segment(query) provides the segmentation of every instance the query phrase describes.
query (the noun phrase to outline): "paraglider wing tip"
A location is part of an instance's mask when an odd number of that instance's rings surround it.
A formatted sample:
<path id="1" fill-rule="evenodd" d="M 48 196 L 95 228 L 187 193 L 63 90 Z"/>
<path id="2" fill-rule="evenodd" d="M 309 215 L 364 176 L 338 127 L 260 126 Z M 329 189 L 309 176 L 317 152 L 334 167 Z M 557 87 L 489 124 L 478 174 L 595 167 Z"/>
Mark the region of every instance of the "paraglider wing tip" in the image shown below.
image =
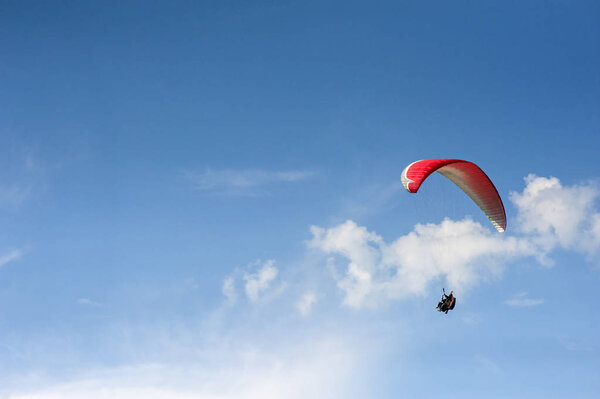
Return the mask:
<path id="1" fill-rule="evenodd" d="M 492 223 L 498 232 L 503 233 L 505 232 L 505 226 L 502 226 L 498 223 L 492 220 L 491 221 Z"/>
<path id="2" fill-rule="evenodd" d="M 409 179 L 407 176 L 408 169 L 413 165 L 409 164 L 403 171 L 401 175 L 401 182 L 403 186 L 407 191 L 411 193 L 415 193 L 415 191 L 412 191 L 409 186 L 412 183 L 414 183 L 414 180 Z"/>

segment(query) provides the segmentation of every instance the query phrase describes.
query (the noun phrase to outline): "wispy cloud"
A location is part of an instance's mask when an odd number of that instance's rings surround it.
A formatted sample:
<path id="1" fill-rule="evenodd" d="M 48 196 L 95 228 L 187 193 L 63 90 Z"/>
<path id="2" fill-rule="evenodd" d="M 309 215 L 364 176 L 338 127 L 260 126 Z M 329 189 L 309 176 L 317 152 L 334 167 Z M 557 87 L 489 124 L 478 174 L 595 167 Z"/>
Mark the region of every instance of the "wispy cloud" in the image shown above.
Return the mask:
<path id="1" fill-rule="evenodd" d="M 35 155 L 35 151 L 29 147 L 16 145 L 14 144 L 8 148 L 4 147 L 0 157 L 0 208 L 9 209 L 18 208 L 28 201 L 39 188 L 44 186 L 44 178 L 47 174 L 47 168 L 40 158 Z"/>
<path id="2" fill-rule="evenodd" d="M 14 184 L 12 185 L 5 186 L 0 186 L 0 207 L 17 207 L 21 205 L 30 197 L 31 193 L 31 186 Z"/>
<path id="3" fill-rule="evenodd" d="M 383 184 L 371 184 L 361 188 L 356 192 L 351 195 L 345 196 L 342 200 L 340 214 L 352 218 L 361 218 L 380 211 L 388 206 L 399 192 L 404 190 L 401 183 L 398 181 L 393 183 Z"/>
<path id="4" fill-rule="evenodd" d="M 80 305 L 94 307 L 100 307 L 103 305 L 99 302 L 95 301 L 88 298 L 78 298 L 76 302 Z"/>
<path id="5" fill-rule="evenodd" d="M 23 253 L 19 250 L 11 250 L 11 251 L 1 256 L 0 257 L 0 267 L 1 267 L 9 263 L 17 260 L 21 258 L 22 254 Z"/>
<path id="6" fill-rule="evenodd" d="M 281 183 L 291 183 L 306 180 L 314 174 L 313 172 L 300 170 L 274 171 L 270 171 L 257 169 L 239 170 L 233 170 L 229 169 L 219 170 L 208 169 L 199 173 L 186 170 L 185 175 L 197 189 L 204 191 L 211 192 L 229 194 L 245 194 L 254 193 L 253 189 L 264 187 L 274 184 Z"/>
<path id="7" fill-rule="evenodd" d="M 244 280 L 246 281 L 245 290 L 247 297 L 252 301 L 256 301 L 258 298 L 260 293 L 266 290 L 274 279 L 275 279 L 278 273 L 278 269 L 274 266 L 275 260 L 268 260 L 263 263 L 259 270 L 255 273 L 246 273 L 244 276 Z"/>
<path id="8" fill-rule="evenodd" d="M 308 316 L 310 313 L 314 304 L 316 303 L 317 297 L 314 291 L 310 290 L 304 292 L 296 303 L 296 308 L 302 316 Z"/>
<path id="9" fill-rule="evenodd" d="M 559 338 L 559 341 L 566 350 L 576 352 L 594 352 L 599 348 L 594 338 L 591 342 L 587 342 L 580 337 L 572 337 L 570 338 Z"/>
<path id="10" fill-rule="evenodd" d="M 567 187 L 562 186 L 557 178 L 546 178 L 530 175 L 525 179 L 526 187 L 522 193 L 512 193 L 510 197 L 518 209 L 517 230 L 522 234 L 513 236 L 507 234 L 501 235 L 469 219 L 458 221 L 447 219 L 439 224 L 416 225 L 413 231 L 390 242 L 385 242 L 382 237 L 350 220 L 331 228 L 311 227 L 313 238 L 308 242 L 309 246 L 329 256 L 333 255 L 347 259 L 346 270 L 335 276 L 338 287 L 345 293 L 344 304 L 356 308 L 378 306 L 382 301 L 401 299 L 411 296 L 424 294 L 429 284 L 436 280 L 445 279 L 450 286 L 463 291 L 487 279 L 499 276 L 507 263 L 519 258 L 533 257 L 545 265 L 551 265 L 550 252 L 557 248 L 578 252 L 591 257 L 600 251 L 600 214 L 595 206 L 600 191 L 592 184 Z"/>
<path id="11" fill-rule="evenodd" d="M 520 292 L 522 293 L 515 294 L 512 298 L 505 301 L 507 305 L 515 307 L 530 307 L 540 305 L 544 303 L 544 299 L 540 298 L 527 298 L 527 292 Z"/>
<path id="12" fill-rule="evenodd" d="M 480 354 L 478 354 L 474 356 L 474 360 L 478 365 L 487 370 L 493 374 L 500 374 L 501 370 L 497 363 L 492 360 L 489 358 Z"/>
<path id="13" fill-rule="evenodd" d="M 477 325 L 481 323 L 482 319 L 480 315 L 479 314 L 471 313 L 466 313 L 462 318 L 463 322 L 468 325 Z"/>
<path id="14" fill-rule="evenodd" d="M 237 291 L 236 291 L 234 278 L 232 276 L 228 276 L 224 281 L 223 283 L 222 290 L 223 295 L 227 298 L 229 304 L 232 305 L 237 301 Z"/>
<path id="15" fill-rule="evenodd" d="M 360 364 L 356 361 L 355 350 L 338 336 L 325 338 L 311 336 L 292 342 L 270 342 L 268 350 L 246 343 L 219 347 L 211 350 L 211 355 L 196 363 L 188 364 L 146 363 L 110 368 L 90 370 L 73 380 L 37 388 L 21 387 L 19 391 L 14 390 L 8 395 L 14 399 L 72 399 L 79 398 L 102 399 L 108 398 L 127 399 L 192 399 L 270 399 L 283 398 L 296 399 L 312 397 L 343 398 L 357 397 L 352 394 L 352 383 L 347 381 L 360 370 Z"/>

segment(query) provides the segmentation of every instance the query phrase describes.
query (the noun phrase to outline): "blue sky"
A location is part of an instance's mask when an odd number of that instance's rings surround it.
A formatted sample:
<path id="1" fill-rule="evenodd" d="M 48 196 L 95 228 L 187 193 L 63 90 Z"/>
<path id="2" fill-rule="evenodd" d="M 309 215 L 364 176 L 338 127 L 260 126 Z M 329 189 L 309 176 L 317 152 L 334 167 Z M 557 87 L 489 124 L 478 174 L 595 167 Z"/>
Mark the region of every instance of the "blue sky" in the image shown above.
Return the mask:
<path id="1" fill-rule="evenodd" d="M 595 308 L 600 277 L 600 160 L 600 5 L 592 1 L 472 2 L 197 2 L 30 2 L 0 1 L 0 398 L 396 398 L 400 397 L 493 398 L 597 398 L 600 394 L 600 321 Z M 500 236 L 469 198 L 441 176 L 432 176 L 415 196 L 403 191 L 399 174 L 408 163 L 426 158 L 457 158 L 475 161 L 493 179 L 507 209 L 508 231 Z M 459 304 L 446 316 L 434 311 L 442 286 L 455 290 Z"/>

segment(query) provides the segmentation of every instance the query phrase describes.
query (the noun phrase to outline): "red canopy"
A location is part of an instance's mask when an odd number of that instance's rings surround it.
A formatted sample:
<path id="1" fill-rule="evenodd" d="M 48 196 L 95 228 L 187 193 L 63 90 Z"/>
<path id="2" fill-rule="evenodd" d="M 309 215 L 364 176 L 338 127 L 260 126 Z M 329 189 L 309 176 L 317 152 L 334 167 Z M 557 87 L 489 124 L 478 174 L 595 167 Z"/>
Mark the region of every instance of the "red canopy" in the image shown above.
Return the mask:
<path id="1" fill-rule="evenodd" d="M 499 232 L 504 232 L 506 228 L 506 215 L 502 201 L 495 187 L 487 175 L 474 163 L 467 161 L 455 159 L 428 159 L 414 162 L 407 166 L 402 173 L 401 180 L 405 189 L 412 193 L 416 193 L 423 182 L 430 174 L 436 171 L 451 180 L 465 192 L 479 207 L 484 212 L 491 222 Z"/>

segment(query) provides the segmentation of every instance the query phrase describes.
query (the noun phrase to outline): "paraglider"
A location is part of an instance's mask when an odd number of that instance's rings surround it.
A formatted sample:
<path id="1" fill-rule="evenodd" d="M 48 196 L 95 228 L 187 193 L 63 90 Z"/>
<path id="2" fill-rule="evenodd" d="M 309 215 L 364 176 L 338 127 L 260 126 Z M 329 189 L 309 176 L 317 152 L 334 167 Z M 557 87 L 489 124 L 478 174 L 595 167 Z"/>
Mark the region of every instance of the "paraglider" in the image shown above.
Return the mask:
<path id="1" fill-rule="evenodd" d="M 504 206 L 497 190 L 487 175 L 475 164 L 468 161 L 456 159 L 430 159 L 413 162 L 404 169 L 401 176 L 401 181 L 405 189 L 411 193 L 416 193 L 423 182 L 434 172 L 438 172 L 453 182 L 474 201 L 487 217 L 499 233 L 505 232 L 507 223 Z M 436 308 L 440 312 L 447 313 L 455 307 L 456 301 L 452 290 L 448 296 L 443 288 L 443 295 Z"/>
<path id="2" fill-rule="evenodd" d="M 497 190 L 487 175 L 475 164 L 471 162 L 457 159 L 429 159 L 414 162 L 407 166 L 403 171 L 401 177 L 401 181 L 405 189 L 411 193 L 416 193 L 421 185 L 427 178 L 431 174 L 436 171 L 452 181 L 468 195 L 480 208 L 499 232 L 504 232 L 506 228 L 506 216 L 503 204 Z"/>
<path id="3" fill-rule="evenodd" d="M 445 292 L 445 290 L 443 287 L 443 294 L 441 299 L 436 308 L 439 312 L 443 312 L 447 315 L 448 311 L 454 309 L 456 303 L 456 299 L 453 294 L 452 290 L 448 296 Z"/>

